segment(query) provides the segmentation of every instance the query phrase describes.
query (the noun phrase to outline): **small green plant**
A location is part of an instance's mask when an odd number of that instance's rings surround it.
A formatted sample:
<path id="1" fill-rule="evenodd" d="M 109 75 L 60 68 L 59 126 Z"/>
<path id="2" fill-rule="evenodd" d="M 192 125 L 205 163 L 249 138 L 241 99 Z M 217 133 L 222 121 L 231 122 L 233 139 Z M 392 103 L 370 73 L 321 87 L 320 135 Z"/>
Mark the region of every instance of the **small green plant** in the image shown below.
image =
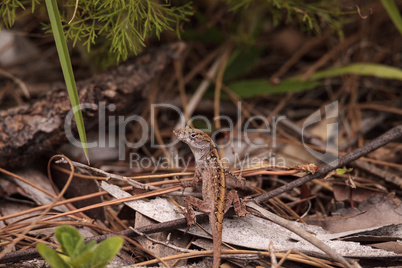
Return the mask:
<path id="1" fill-rule="evenodd" d="M 159 38 L 164 31 L 174 31 L 180 38 L 182 23 L 189 20 L 193 13 L 192 1 L 146 0 L 116 0 L 110 1 L 92 0 L 68 1 L 58 1 L 60 6 L 59 13 L 63 32 L 67 41 L 72 41 L 73 46 L 78 45 L 86 49 L 90 56 L 99 64 L 105 68 L 115 64 L 121 60 L 125 60 L 129 57 L 140 52 L 146 43 L 147 39 L 155 37 Z M 13 26 L 17 18 L 25 14 L 25 10 L 31 7 L 32 11 L 42 8 L 39 0 L 8 0 L 0 2 L 0 31 L 3 25 L 8 29 Z M 50 26 L 44 26 L 46 30 L 50 33 Z M 80 50 L 82 54 L 86 50 Z M 51 30 L 55 31 L 53 25 Z M 41 21 L 46 25 L 46 21 Z M 56 0 L 53 5 L 56 6 Z"/>
<path id="2" fill-rule="evenodd" d="M 121 249 L 123 243 L 123 239 L 117 236 L 107 239 L 98 244 L 94 241 L 85 244 L 83 236 L 78 232 L 76 228 L 69 226 L 60 226 L 56 228 L 55 233 L 56 238 L 60 245 L 62 253 L 58 253 L 44 244 L 41 243 L 37 245 L 37 250 L 52 268 L 69 268 L 73 267 L 82 268 L 96 268 L 105 267 Z"/>
<path id="3" fill-rule="evenodd" d="M 353 170 L 353 168 L 344 169 L 342 168 L 337 168 L 336 171 L 337 174 L 340 175 L 341 175 L 352 172 Z"/>

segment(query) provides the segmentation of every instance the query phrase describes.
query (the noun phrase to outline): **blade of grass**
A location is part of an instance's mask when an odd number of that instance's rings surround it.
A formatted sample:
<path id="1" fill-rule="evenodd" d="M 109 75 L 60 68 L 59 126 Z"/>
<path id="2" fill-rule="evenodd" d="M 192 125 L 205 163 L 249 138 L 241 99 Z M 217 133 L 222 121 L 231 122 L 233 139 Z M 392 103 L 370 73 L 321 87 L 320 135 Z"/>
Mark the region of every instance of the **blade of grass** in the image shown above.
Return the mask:
<path id="1" fill-rule="evenodd" d="M 303 82 L 299 79 L 295 80 L 286 79 L 277 85 L 273 85 L 269 80 L 259 79 L 261 80 L 242 80 L 234 82 L 228 85 L 231 91 L 232 91 L 242 98 L 249 98 L 257 96 L 262 96 L 270 94 L 279 93 L 294 92 L 306 90 L 311 89 L 322 84 L 318 82 L 308 81 Z"/>
<path id="2" fill-rule="evenodd" d="M 350 65 L 319 71 L 315 73 L 306 81 L 301 80 L 302 75 L 295 76 L 282 81 L 279 85 L 274 85 L 268 80 L 260 79 L 262 80 L 241 80 L 229 84 L 229 88 L 241 98 L 247 98 L 266 95 L 276 93 L 294 92 L 312 89 L 322 84 L 317 80 L 346 74 L 350 74 L 370 76 L 374 76 L 386 79 L 395 79 L 402 80 L 402 71 L 401 69 L 385 65 L 366 63 L 356 63 Z"/>
<path id="3" fill-rule="evenodd" d="M 340 67 L 332 68 L 325 70 L 317 72 L 310 77 L 309 81 L 314 80 L 336 76 L 347 74 L 363 75 L 368 76 L 375 76 L 379 78 L 391 79 L 395 79 L 402 80 L 402 69 L 380 64 L 362 63 L 356 63 L 349 65 Z"/>
<path id="4" fill-rule="evenodd" d="M 402 18 L 401 14 L 398 9 L 398 7 L 393 0 L 381 0 L 382 4 L 387 12 L 389 16 L 398 30 L 401 34 L 402 36 Z"/>
<path id="5" fill-rule="evenodd" d="M 55 41 L 58 54 L 63 74 L 68 92 L 71 104 L 73 108 L 75 118 L 81 142 L 89 165 L 88 151 L 85 130 L 82 113 L 79 104 L 79 100 L 77 91 L 73 72 L 65 38 L 61 23 L 60 15 L 58 9 L 56 0 L 45 0 L 53 34 Z"/>

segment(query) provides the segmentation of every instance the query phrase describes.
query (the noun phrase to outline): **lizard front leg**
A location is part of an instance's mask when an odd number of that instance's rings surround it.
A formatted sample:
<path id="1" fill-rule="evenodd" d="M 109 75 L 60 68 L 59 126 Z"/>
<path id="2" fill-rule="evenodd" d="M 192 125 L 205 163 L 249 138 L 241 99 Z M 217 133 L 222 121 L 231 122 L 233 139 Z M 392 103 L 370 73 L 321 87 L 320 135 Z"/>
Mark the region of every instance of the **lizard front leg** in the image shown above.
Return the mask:
<path id="1" fill-rule="evenodd" d="M 189 187 L 194 187 L 198 185 L 198 184 L 202 179 L 201 175 L 201 171 L 198 169 L 196 169 L 193 177 L 192 181 L 181 181 L 180 179 L 180 184 L 182 185 L 183 189 Z"/>
<path id="2" fill-rule="evenodd" d="M 190 226 L 194 224 L 195 224 L 195 217 L 194 208 L 201 212 L 208 214 L 210 213 L 210 208 L 209 210 L 208 204 L 201 200 L 192 196 L 186 196 L 185 198 L 186 208 L 186 212 L 184 215 L 187 221 L 187 225 Z"/>
<path id="3" fill-rule="evenodd" d="M 233 190 L 232 190 L 228 192 L 226 198 L 225 208 L 224 212 L 226 213 L 228 211 L 232 204 L 236 213 L 239 217 L 241 217 L 245 216 L 247 212 L 245 202 L 240 200 L 239 195 L 238 197 L 237 191 Z"/>

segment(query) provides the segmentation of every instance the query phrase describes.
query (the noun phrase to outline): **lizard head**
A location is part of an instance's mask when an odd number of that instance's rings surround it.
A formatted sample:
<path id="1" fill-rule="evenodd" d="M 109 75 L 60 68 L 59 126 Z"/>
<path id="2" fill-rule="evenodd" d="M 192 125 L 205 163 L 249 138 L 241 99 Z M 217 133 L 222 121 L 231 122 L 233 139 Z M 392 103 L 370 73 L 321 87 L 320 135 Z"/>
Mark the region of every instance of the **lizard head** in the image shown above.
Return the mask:
<path id="1" fill-rule="evenodd" d="M 198 150 L 210 149 L 211 145 L 211 140 L 209 136 L 207 134 L 200 130 L 188 126 L 185 128 L 181 129 L 177 129 L 173 131 L 174 135 L 180 140 L 185 143 L 194 151 L 193 149 Z"/>

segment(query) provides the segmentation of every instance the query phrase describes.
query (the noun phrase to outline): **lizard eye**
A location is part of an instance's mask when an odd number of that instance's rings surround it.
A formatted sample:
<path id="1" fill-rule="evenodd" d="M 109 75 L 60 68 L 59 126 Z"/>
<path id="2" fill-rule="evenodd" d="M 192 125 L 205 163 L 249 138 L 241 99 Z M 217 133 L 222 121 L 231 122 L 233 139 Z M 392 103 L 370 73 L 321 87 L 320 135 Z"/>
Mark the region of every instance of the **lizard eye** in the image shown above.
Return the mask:
<path id="1" fill-rule="evenodd" d="M 193 138 L 197 135 L 193 133 L 192 135 L 191 133 L 191 137 L 193 137 Z"/>

